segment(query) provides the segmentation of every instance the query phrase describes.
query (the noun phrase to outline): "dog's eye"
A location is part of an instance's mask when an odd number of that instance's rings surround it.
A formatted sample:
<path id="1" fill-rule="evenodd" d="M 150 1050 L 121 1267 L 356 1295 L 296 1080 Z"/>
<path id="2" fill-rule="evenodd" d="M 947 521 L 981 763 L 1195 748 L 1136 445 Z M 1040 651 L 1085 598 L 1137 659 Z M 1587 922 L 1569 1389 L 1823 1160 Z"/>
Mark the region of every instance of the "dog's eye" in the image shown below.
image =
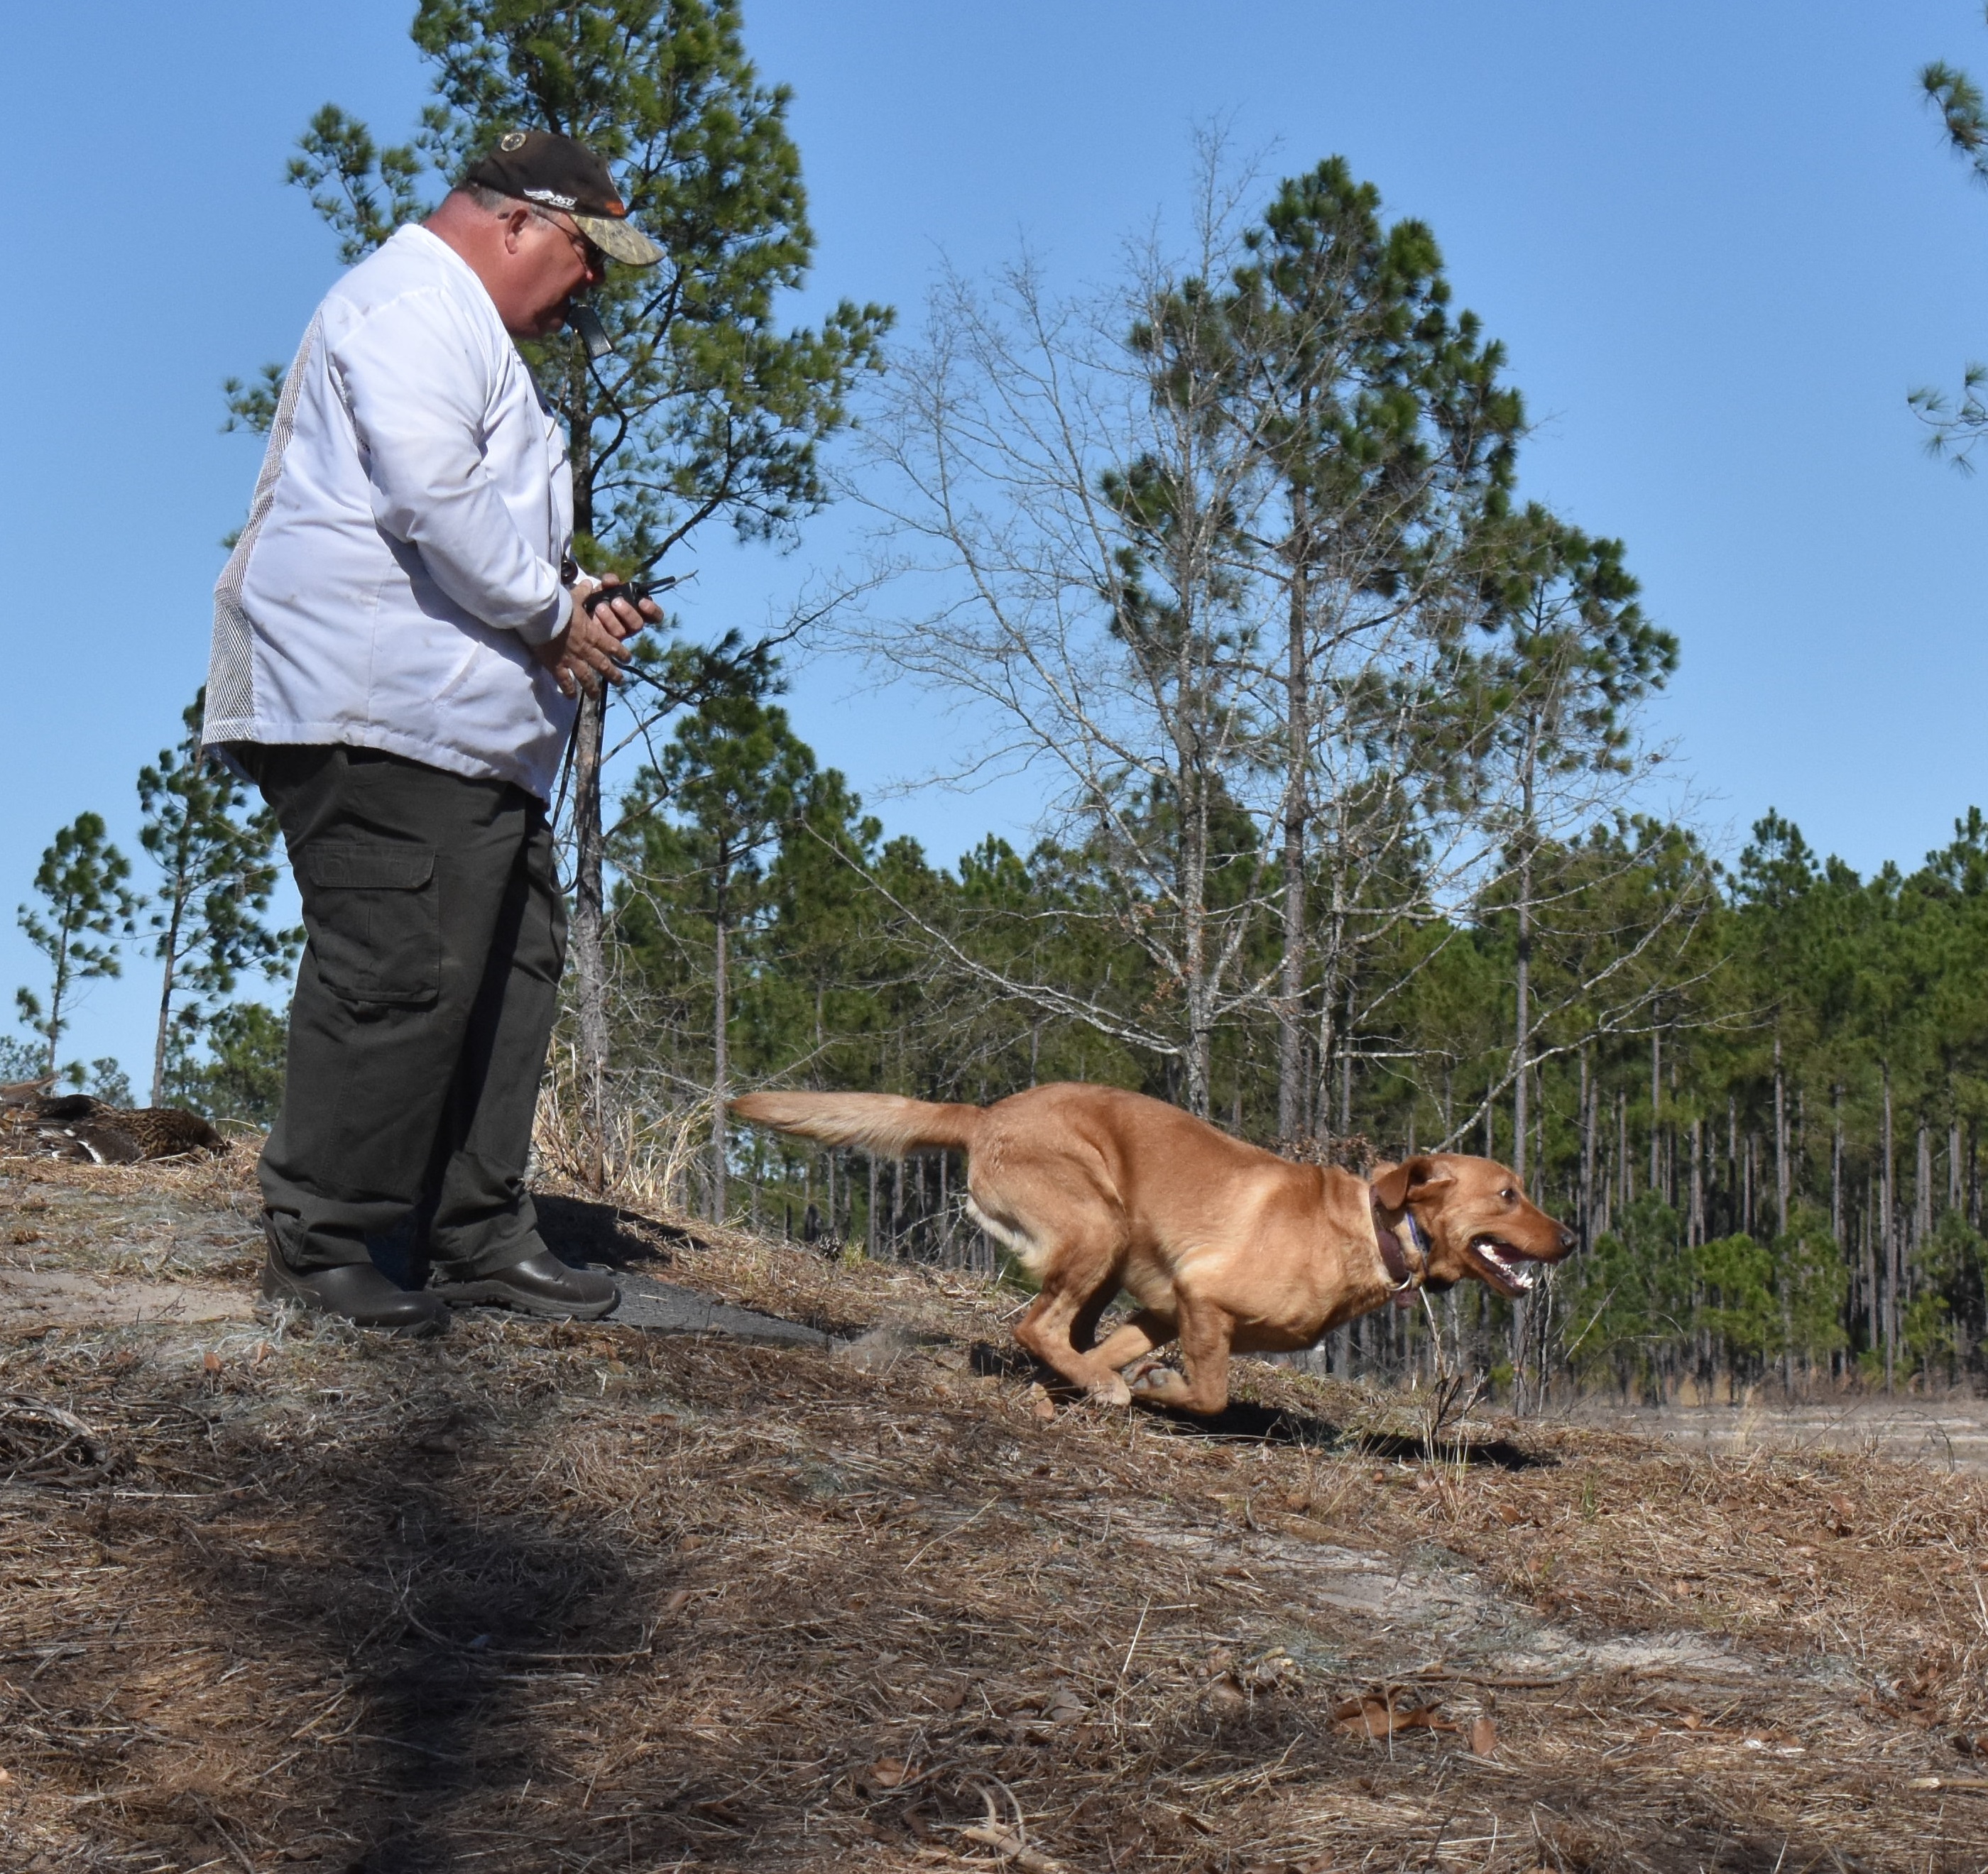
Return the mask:
<path id="1" fill-rule="evenodd" d="M 1507 1187 L 1500 1194 L 1501 1198 L 1506 1202 L 1515 1201 L 1516 1197 L 1516 1190 Z"/>

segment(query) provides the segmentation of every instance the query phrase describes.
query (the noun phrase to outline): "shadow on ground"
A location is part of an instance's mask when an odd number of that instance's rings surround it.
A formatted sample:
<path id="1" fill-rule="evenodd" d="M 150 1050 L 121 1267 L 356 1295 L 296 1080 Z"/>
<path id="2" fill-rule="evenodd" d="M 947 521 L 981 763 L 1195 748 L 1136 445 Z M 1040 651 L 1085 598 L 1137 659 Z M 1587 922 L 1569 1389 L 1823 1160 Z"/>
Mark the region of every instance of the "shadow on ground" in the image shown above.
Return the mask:
<path id="1" fill-rule="evenodd" d="M 668 1226 L 613 1205 L 558 1196 L 538 1195 L 534 1199 L 540 1236 L 553 1254 L 572 1267 L 603 1265 L 615 1271 L 640 1270 L 651 1272 L 669 1265 L 674 1259 L 665 1244 L 674 1241 L 688 1244 L 691 1239 Z M 431 1271 L 422 1218 L 418 1212 L 392 1228 L 367 1237 L 367 1251 L 376 1267 L 401 1288 L 415 1289 L 426 1286 Z"/>
<path id="2" fill-rule="evenodd" d="M 107 1553 L 144 1549 L 149 1598 L 174 1602 L 174 1657 L 220 1660 L 208 1679 L 274 1670 L 274 1697 L 316 1707 L 278 1766 L 237 1760 L 218 1710 L 186 1743 L 180 1771 L 123 1781 L 116 1832 L 140 1835 L 185 1862 L 229 1865 L 273 1842 L 300 1874 L 421 1874 L 503 1848 L 487 1866 L 529 1865 L 535 1838 L 549 1854 L 584 1842 L 656 1866 L 708 1848 L 714 1831 L 677 1806 L 726 1792 L 737 1781 L 726 1752 L 683 1740 L 671 1791 L 651 1791 L 638 1816 L 576 1816 L 576 1785 L 614 1754 L 566 1693 L 577 1671 L 589 1681 L 681 1671 L 664 1609 L 674 1575 L 668 1535 L 653 1538 L 637 1570 L 624 1538 L 553 1513 L 503 1474 L 521 1454 L 557 1458 L 565 1436 L 553 1400 L 493 1413 L 491 1399 L 432 1369 L 428 1351 L 388 1354 L 406 1362 L 406 1386 L 342 1437 L 267 1440 L 212 1409 L 212 1447 L 237 1482 L 212 1508 L 162 1518 L 147 1504 L 97 1504 L 90 1533 Z M 284 1532 L 275 1555 L 258 1537 L 274 1525 Z M 86 1808 L 79 1820 L 110 1823 L 110 1812 Z"/>
<path id="3" fill-rule="evenodd" d="M 614 1270 L 638 1269 L 651 1272 L 674 1261 L 664 1244 L 671 1241 L 688 1245 L 689 1237 L 668 1226 L 613 1205 L 570 1197 L 541 1194 L 534 1197 L 540 1236 L 556 1255 L 572 1265 L 604 1265 Z"/>
<path id="4" fill-rule="evenodd" d="M 1431 1450 L 1422 1438 L 1384 1433 L 1350 1430 L 1324 1420 L 1287 1410 L 1232 1399 L 1221 1412 L 1206 1416 L 1143 1403 L 1140 1408 L 1155 1423 L 1182 1437 L 1302 1447 L 1420 1464 L 1430 1459 Z M 1483 1465 L 1512 1471 L 1554 1467 L 1559 1460 L 1549 1454 L 1530 1452 L 1504 1438 L 1456 1440 L 1438 1437 L 1434 1457 L 1445 1464 Z M 1008 1379 L 1034 1377 L 1053 1393 L 1070 1397 L 1070 1389 L 1058 1375 L 1019 1350 L 975 1341 L 969 1349 L 969 1365 L 975 1373 Z"/>

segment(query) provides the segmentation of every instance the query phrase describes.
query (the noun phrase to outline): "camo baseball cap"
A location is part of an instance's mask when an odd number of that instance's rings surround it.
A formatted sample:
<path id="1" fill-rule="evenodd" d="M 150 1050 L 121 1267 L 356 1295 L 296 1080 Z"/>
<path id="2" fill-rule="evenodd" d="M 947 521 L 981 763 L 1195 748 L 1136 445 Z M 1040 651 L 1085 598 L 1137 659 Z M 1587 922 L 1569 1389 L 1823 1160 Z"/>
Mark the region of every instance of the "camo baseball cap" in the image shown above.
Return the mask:
<path id="1" fill-rule="evenodd" d="M 605 163 L 577 141 L 552 131 L 514 130 L 504 133 L 492 148 L 466 172 L 463 181 L 568 214 L 583 234 L 612 260 L 635 266 L 652 265 L 663 258 L 662 248 L 626 220 L 627 211 Z"/>

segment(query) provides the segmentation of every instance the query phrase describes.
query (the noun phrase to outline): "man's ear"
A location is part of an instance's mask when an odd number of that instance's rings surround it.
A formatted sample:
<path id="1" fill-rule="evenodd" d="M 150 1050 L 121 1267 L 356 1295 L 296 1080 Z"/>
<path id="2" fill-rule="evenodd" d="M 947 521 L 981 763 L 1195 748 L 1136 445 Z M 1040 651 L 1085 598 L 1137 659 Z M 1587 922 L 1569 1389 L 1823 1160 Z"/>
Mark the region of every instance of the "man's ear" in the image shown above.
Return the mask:
<path id="1" fill-rule="evenodd" d="M 1383 1208 L 1391 1211 L 1400 1210 L 1412 1200 L 1438 1187 L 1452 1182 L 1451 1175 L 1427 1156 L 1418 1155 L 1387 1170 L 1374 1180 L 1371 1189 Z"/>

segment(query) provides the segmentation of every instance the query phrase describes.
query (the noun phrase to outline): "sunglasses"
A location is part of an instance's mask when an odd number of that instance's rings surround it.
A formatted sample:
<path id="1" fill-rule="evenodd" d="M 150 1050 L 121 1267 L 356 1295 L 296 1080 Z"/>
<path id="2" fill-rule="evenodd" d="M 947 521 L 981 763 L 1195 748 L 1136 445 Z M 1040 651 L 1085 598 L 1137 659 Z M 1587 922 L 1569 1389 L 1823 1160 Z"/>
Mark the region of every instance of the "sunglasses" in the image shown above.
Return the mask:
<path id="1" fill-rule="evenodd" d="M 554 218 L 551 213 L 534 204 L 525 204 L 534 217 L 564 234 L 588 274 L 604 276 L 609 258 L 604 251 L 577 228 Z"/>

